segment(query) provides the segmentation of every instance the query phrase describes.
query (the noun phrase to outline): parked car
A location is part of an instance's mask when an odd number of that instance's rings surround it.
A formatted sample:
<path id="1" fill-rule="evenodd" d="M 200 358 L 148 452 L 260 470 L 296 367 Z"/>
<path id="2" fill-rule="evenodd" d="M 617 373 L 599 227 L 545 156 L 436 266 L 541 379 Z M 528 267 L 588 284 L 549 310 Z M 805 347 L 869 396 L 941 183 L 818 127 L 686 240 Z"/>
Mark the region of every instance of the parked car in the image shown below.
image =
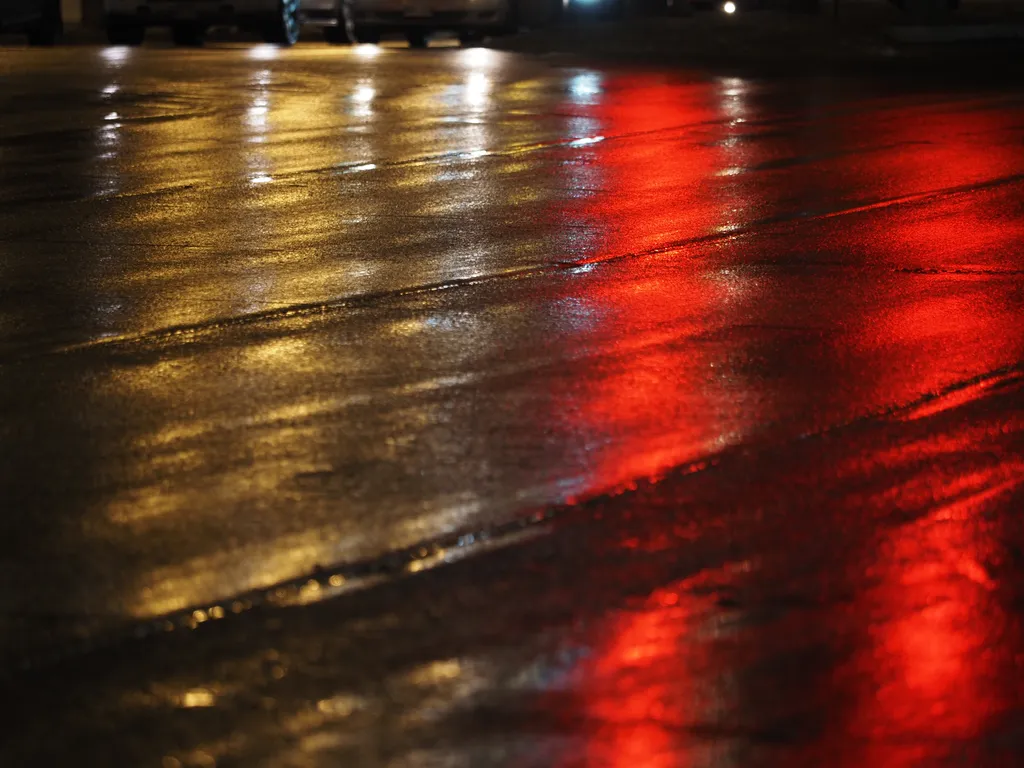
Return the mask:
<path id="1" fill-rule="evenodd" d="M 63 30 L 60 0 L 0 0 L 0 33 L 13 33 L 26 35 L 30 45 L 52 45 L 57 41 Z"/>
<path id="2" fill-rule="evenodd" d="M 397 33 L 405 36 L 411 47 L 426 47 L 429 34 L 436 31 L 454 31 L 463 43 L 477 42 L 487 35 L 501 34 L 511 30 L 515 23 L 514 0 L 347 0 L 347 6 L 343 9 L 351 24 L 352 32 L 357 43 L 378 43 L 383 35 Z"/>
<path id="3" fill-rule="evenodd" d="M 170 26 L 175 45 L 199 46 L 210 26 L 231 26 L 258 32 L 266 42 L 286 46 L 294 45 L 298 41 L 302 23 L 309 23 L 332 28 L 344 25 L 343 0 L 105 0 L 105 25 L 108 41 L 115 45 L 140 45 L 143 41 L 147 27 Z"/>

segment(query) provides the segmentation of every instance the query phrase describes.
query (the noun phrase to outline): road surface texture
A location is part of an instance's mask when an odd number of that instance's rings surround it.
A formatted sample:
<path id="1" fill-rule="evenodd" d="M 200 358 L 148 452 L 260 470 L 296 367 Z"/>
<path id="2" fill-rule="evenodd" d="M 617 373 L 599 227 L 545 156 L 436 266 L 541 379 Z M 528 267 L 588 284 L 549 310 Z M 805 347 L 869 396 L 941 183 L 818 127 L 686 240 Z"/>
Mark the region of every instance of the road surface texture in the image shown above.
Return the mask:
<path id="1" fill-rule="evenodd" d="M 0 658 L 7 711 L 0 766 L 281 766 L 909 767 L 1019 765 L 1024 744 L 1024 98 L 1019 89 L 811 77 L 776 80 L 648 70 L 568 68 L 490 50 L 223 46 L 191 51 L 146 47 L 0 50 Z"/>

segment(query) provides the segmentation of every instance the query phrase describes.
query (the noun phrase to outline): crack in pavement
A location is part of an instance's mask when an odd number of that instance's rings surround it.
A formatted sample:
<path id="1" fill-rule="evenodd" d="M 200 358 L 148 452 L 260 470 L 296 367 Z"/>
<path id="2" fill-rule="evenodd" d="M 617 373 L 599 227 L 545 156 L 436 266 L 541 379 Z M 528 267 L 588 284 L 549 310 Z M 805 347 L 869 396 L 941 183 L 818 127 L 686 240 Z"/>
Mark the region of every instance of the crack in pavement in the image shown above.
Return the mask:
<path id="1" fill-rule="evenodd" d="M 1014 174 L 981 182 L 889 198 L 830 211 L 797 213 L 768 217 L 732 229 L 669 242 L 638 251 L 575 260 L 523 266 L 499 272 L 341 298 L 328 301 L 295 304 L 239 315 L 127 334 L 114 335 L 41 350 L 11 354 L 0 360 L 0 366 L 56 355 L 63 355 L 98 349 L 175 341 L 185 343 L 233 328 L 327 314 L 341 310 L 367 307 L 381 302 L 492 283 L 508 279 L 524 278 L 569 271 L 585 266 L 606 264 L 624 260 L 664 255 L 693 245 L 720 242 L 757 235 L 760 230 L 776 224 L 831 219 L 903 205 L 917 205 L 1024 182 L 1024 174 Z"/>
<path id="2" fill-rule="evenodd" d="M 654 476 L 636 477 L 613 488 L 566 499 L 492 525 L 449 533 L 363 560 L 315 567 L 312 571 L 270 585 L 146 619 L 130 620 L 119 628 L 98 632 L 96 636 L 12 660 L 0 674 L 2 680 L 84 658 L 91 653 L 141 641 L 158 634 L 183 630 L 193 630 L 206 623 L 241 617 L 257 609 L 272 610 L 328 600 L 391 580 L 423 572 L 548 533 L 551 524 L 575 511 L 585 515 L 589 507 L 652 488 L 669 479 L 680 480 L 719 465 L 728 457 L 777 454 L 781 447 L 810 439 L 832 437 L 851 428 L 874 423 L 908 422 L 927 418 L 1014 388 L 1024 391 L 1024 359 L 953 384 L 937 392 L 925 394 L 907 403 L 891 405 L 817 430 L 777 440 L 766 440 L 733 446 L 725 450 L 663 470 Z M 971 490 L 943 503 L 952 503 L 980 495 L 1001 493 L 1024 482 L 1024 475 L 1001 482 L 997 487 Z M 67 621 L 99 619 L 99 614 L 64 616 Z M 40 615 L 22 612 L 2 616 L 38 620 Z M 45 618 L 51 623 L 61 621 L 57 615 L 47 614 Z"/>

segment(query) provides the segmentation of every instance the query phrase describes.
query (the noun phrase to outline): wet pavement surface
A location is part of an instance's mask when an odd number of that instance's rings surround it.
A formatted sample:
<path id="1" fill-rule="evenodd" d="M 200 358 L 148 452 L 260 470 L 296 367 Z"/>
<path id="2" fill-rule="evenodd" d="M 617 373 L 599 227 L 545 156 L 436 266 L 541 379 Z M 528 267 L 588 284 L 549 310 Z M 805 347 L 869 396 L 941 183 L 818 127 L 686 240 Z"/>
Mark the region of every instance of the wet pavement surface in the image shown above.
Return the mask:
<path id="1" fill-rule="evenodd" d="M 24 766 L 817 766 L 1016 765 L 1024 744 L 1024 144 L 1024 99 L 1018 89 L 821 78 L 755 79 L 642 69 L 573 68 L 490 50 L 229 46 L 193 51 L 149 48 L 0 49 L 0 579 L 0 686 L 19 707 L 0 746 L 0 764 Z"/>

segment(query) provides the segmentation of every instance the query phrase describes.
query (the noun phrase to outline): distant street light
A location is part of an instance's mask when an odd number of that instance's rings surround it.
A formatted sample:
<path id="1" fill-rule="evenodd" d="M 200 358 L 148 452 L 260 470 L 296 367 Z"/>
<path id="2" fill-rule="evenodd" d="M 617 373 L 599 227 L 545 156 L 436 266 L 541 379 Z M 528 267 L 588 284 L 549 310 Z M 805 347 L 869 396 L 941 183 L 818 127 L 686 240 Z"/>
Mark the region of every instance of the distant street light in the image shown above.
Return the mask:
<path id="1" fill-rule="evenodd" d="M 728 14 L 732 14 L 736 12 L 737 8 L 736 4 L 731 0 L 729 0 L 723 4 L 723 11 Z"/>

